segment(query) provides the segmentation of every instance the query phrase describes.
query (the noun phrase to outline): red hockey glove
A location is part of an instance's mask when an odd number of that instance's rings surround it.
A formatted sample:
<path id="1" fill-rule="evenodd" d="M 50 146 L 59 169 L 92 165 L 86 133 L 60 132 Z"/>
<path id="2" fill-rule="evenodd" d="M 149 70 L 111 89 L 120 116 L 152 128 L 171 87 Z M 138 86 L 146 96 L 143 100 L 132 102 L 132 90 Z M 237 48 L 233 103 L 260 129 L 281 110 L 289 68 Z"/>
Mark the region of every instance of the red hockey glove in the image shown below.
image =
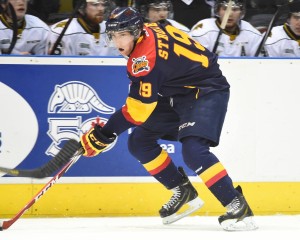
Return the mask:
<path id="1" fill-rule="evenodd" d="M 81 143 L 84 150 L 83 156 L 89 157 L 93 157 L 97 155 L 106 149 L 109 145 L 115 141 L 116 137 L 115 135 L 114 135 L 110 137 L 105 136 L 101 131 L 102 127 L 97 124 L 81 137 Z"/>

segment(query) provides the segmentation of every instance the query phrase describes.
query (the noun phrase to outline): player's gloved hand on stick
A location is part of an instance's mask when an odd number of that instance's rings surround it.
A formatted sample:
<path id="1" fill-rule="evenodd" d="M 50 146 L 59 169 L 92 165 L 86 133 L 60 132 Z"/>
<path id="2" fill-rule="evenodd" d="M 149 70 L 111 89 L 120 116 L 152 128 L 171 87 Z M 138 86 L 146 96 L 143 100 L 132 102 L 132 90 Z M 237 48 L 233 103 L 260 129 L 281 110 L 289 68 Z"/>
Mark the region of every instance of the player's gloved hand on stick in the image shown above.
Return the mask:
<path id="1" fill-rule="evenodd" d="M 115 135 L 108 137 L 103 134 L 101 130 L 102 128 L 100 125 L 96 124 L 96 125 L 83 135 L 82 136 L 80 141 L 84 150 L 83 156 L 89 157 L 93 157 L 97 155 L 106 149 L 109 145 L 115 141 L 116 137 Z"/>

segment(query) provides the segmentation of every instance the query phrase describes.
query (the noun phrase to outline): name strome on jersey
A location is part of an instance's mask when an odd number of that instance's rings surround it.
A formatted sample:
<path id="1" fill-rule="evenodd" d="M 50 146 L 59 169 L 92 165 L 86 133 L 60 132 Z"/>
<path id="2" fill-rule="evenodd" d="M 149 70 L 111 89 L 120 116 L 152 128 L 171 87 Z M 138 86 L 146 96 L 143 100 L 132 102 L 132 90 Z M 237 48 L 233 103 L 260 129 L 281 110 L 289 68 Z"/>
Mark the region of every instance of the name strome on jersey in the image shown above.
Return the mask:
<path id="1" fill-rule="evenodd" d="M 167 98 L 172 96 L 190 94 L 194 99 L 210 93 L 210 92 L 228 89 L 230 86 L 226 79 L 219 68 L 216 55 L 208 51 L 200 43 L 193 39 L 186 33 L 166 22 L 160 24 L 156 23 L 148 23 L 144 25 L 143 33 L 138 39 L 134 49 L 128 58 L 127 67 L 127 74 L 131 82 L 129 94 L 126 100 L 126 103 L 113 119 L 109 119 L 118 125 L 118 129 L 127 129 L 129 124 L 136 125 L 141 125 L 146 121 L 154 110 L 158 102 L 158 96 L 162 96 Z"/>

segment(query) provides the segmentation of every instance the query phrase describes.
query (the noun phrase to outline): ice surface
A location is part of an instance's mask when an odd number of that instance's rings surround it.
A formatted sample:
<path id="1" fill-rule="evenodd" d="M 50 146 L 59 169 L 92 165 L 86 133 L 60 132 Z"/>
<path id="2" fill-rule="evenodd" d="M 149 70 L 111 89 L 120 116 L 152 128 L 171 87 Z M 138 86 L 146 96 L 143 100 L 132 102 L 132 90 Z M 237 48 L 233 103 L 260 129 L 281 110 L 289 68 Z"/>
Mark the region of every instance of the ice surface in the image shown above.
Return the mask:
<path id="1" fill-rule="evenodd" d="M 202 240 L 234 240 L 277 239 L 299 239 L 300 233 L 300 215 L 280 216 L 277 215 L 273 216 L 255 216 L 255 222 L 259 225 L 259 229 L 254 231 L 234 232 L 226 232 L 219 226 L 216 215 L 207 217 L 201 216 L 197 216 L 187 217 L 177 222 L 170 225 L 163 225 L 159 217 L 121 217 L 81 218 L 21 218 L 8 229 L 4 231 L 0 232 L 0 240 L 18 240 L 22 239 L 35 240 L 51 240 L 55 239 L 62 240 L 70 239 L 71 240 L 108 240 L 121 239 L 142 240 L 146 239 L 157 240 L 159 239 L 172 240 L 178 239 L 183 240 L 197 239 Z"/>

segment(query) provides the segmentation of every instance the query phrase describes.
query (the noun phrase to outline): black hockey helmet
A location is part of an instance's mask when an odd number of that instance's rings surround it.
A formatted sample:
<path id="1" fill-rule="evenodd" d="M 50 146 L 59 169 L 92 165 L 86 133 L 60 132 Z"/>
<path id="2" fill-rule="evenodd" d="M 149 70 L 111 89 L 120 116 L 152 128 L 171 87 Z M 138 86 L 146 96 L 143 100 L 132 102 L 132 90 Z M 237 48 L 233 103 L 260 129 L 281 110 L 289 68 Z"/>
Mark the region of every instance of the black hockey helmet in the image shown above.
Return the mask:
<path id="1" fill-rule="evenodd" d="M 105 11 L 108 15 L 109 13 L 109 12 L 113 6 L 113 4 L 108 0 L 73 0 L 72 4 L 74 10 L 77 6 L 78 7 L 80 8 L 78 9 L 80 14 L 84 15 L 84 11 L 86 7 L 88 2 L 98 4 L 98 3 L 102 3 L 105 7 Z M 78 6 L 79 5 L 81 6 Z"/>
<path id="2" fill-rule="evenodd" d="M 235 8 L 240 8 L 241 12 L 241 19 L 245 16 L 246 10 L 246 4 L 245 0 L 232 0 L 232 7 Z M 216 0 L 214 7 L 214 15 L 217 17 L 219 17 L 219 15 L 218 13 L 221 7 L 223 6 L 227 7 L 230 0 Z"/>
<path id="3" fill-rule="evenodd" d="M 300 1 L 295 1 L 290 4 L 289 5 L 289 12 L 288 17 L 289 19 L 292 15 L 300 17 Z"/>
<path id="4" fill-rule="evenodd" d="M 169 0 L 140 0 L 138 3 L 138 8 L 143 17 L 148 20 L 148 12 L 150 8 L 159 9 L 163 8 L 167 9 L 168 13 L 168 17 L 169 19 L 173 19 L 173 16 L 174 14 L 172 2 Z"/>
<path id="5" fill-rule="evenodd" d="M 73 0 L 72 3 L 74 9 L 78 4 L 81 4 L 82 7 L 85 7 L 87 2 L 93 2 L 98 3 L 102 1 L 103 2 L 108 2 L 108 0 Z"/>
<path id="6" fill-rule="evenodd" d="M 137 39 L 143 28 L 143 22 L 144 24 L 143 18 L 139 12 L 135 9 L 131 7 L 118 7 L 112 11 L 106 23 L 106 31 L 109 38 L 110 40 L 111 38 L 111 34 L 114 32 L 119 32 L 128 31 L 133 35 L 135 39 Z"/>

